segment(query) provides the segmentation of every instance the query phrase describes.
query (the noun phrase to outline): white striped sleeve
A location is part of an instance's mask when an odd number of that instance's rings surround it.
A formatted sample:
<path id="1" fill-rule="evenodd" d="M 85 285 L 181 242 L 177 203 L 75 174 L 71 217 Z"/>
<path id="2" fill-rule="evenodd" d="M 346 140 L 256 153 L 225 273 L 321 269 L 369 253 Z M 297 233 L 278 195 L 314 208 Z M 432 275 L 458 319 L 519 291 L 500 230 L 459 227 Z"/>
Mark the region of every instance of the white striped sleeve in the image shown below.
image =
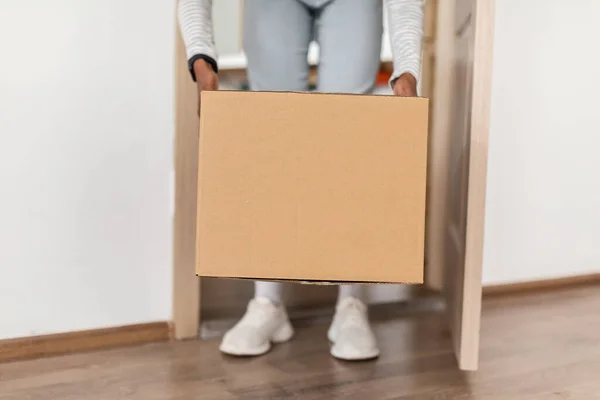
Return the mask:
<path id="1" fill-rule="evenodd" d="M 411 74 L 419 81 L 420 79 L 422 45 L 424 25 L 424 13 L 422 0 L 386 0 L 387 6 L 389 32 L 393 58 L 394 71 L 390 80 L 392 82 L 401 75 L 407 72 Z"/>
<path id="2" fill-rule="evenodd" d="M 186 47 L 186 51 L 188 60 L 197 55 L 203 54 L 217 61 L 217 53 L 214 38 L 212 19 L 212 0 L 179 0 L 178 7 L 178 19 L 183 39 Z"/>

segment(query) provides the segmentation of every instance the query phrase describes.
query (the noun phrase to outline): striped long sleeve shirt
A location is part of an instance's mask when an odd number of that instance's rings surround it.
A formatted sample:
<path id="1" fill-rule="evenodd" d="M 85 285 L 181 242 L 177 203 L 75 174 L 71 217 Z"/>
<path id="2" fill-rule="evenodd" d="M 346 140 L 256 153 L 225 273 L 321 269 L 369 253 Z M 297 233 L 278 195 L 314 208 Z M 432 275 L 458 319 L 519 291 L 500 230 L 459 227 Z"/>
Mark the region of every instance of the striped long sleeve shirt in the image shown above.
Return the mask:
<path id="1" fill-rule="evenodd" d="M 405 73 L 410 73 L 419 81 L 420 75 L 422 42 L 424 21 L 423 0 L 385 0 L 388 17 L 388 26 L 393 59 L 394 70 L 392 76 L 391 81 Z M 178 15 L 183 38 L 185 43 L 188 61 L 201 56 L 209 59 L 216 69 L 217 52 L 214 38 L 212 17 L 212 0 L 179 0 L 178 9 Z"/>

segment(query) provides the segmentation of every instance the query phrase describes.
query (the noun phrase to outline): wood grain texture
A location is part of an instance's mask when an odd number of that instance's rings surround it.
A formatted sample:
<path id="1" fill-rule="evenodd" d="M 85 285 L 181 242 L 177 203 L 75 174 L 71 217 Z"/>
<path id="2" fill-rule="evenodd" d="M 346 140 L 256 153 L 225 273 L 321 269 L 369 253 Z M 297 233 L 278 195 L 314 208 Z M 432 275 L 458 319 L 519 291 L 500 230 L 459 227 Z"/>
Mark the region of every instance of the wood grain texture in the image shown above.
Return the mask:
<path id="1" fill-rule="evenodd" d="M 0 361 L 36 358 L 53 355 L 87 351 L 140 344 L 159 341 L 164 341 L 170 339 L 170 325 L 166 322 L 152 323 L 133 325 L 103 329 L 99 329 L 13 339 L 0 341 Z"/>
<path id="2" fill-rule="evenodd" d="M 452 63 L 454 39 L 454 21 L 453 17 L 454 7 L 454 0 L 446 0 L 439 3 L 436 8 L 436 23 L 434 47 L 433 51 L 435 63 L 433 64 L 431 98 L 428 169 L 428 177 L 426 229 L 426 252 L 425 285 L 432 290 L 441 291 L 443 287 L 445 222 L 446 218 L 446 198 L 448 179 L 448 151 L 450 136 L 450 123 L 452 84 Z"/>
<path id="3" fill-rule="evenodd" d="M 438 1 L 440 0 L 424 0 L 424 41 L 433 43 L 435 39 L 436 33 L 436 20 Z"/>
<path id="4" fill-rule="evenodd" d="M 198 333 L 200 313 L 200 282 L 195 273 L 195 233 L 197 186 L 198 140 L 199 131 L 198 126 L 197 103 L 198 99 L 196 86 L 190 76 L 187 66 L 185 47 L 180 35 L 177 24 L 176 41 L 175 67 L 176 72 L 175 99 L 176 104 L 175 115 L 175 147 L 174 151 L 175 167 L 175 192 L 173 260 L 173 317 L 175 338 L 183 339 L 196 337 Z"/>
<path id="5" fill-rule="evenodd" d="M 450 336 L 442 314 L 434 311 L 401 312 L 388 316 L 372 316 L 374 327 L 382 352 L 381 358 L 373 362 L 350 363 L 333 360 L 328 352 L 329 346 L 325 337 L 329 319 L 295 321 L 297 335 L 291 342 L 276 346 L 271 353 L 259 358 L 230 358 L 218 353 L 218 340 L 173 342 L 27 361 L 0 364 L 0 400 L 102 400 L 113 399 L 136 400 L 298 399 L 307 400 L 352 399 L 451 400 L 596 400 L 600 391 L 598 372 L 600 368 L 600 312 L 600 285 L 582 288 L 517 296 L 491 298 L 484 301 L 483 310 L 480 368 L 476 374 L 457 370 Z"/>
<path id="6" fill-rule="evenodd" d="M 429 125 L 431 127 L 433 116 L 431 99 L 433 94 L 433 90 L 435 82 L 434 76 L 435 54 L 435 38 L 436 24 L 437 0 L 426 0 L 424 6 L 424 35 L 422 47 L 422 62 L 421 71 L 420 96 L 430 98 Z"/>
<path id="7" fill-rule="evenodd" d="M 470 135 L 468 170 L 468 188 L 466 218 L 466 237 L 463 280 L 461 332 L 458 354 L 460 369 L 473 370 L 477 368 L 478 360 L 480 316 L 481 309 L 483 249 L 486 189 L 487 185 L 487 168 L 491 101 L 494 30 L 494 0 L 473 0 L 474 7 L 471 21 L 473 32 L 473 47 L 470 55 L 472 66 L 471 90 L 468 120 Z"/>

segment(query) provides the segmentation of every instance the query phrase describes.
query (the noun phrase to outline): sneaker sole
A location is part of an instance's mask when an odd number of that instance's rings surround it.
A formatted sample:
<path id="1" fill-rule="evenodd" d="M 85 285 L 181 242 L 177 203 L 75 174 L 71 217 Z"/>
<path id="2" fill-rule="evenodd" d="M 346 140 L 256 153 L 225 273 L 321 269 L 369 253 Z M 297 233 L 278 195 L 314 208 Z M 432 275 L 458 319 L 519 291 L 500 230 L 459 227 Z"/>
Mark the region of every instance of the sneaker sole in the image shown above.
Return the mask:
<path id="1" fill-rule="evenodd" d="M 331 347 L 330 353 L 334 358 L 346 361 L 362 361 L 371 360 L 375 359 L 379 357 L 380 353 L 379 349 L 375 349 L 365 352 L 341 352 L 336 349 L 335 345 Z"/>

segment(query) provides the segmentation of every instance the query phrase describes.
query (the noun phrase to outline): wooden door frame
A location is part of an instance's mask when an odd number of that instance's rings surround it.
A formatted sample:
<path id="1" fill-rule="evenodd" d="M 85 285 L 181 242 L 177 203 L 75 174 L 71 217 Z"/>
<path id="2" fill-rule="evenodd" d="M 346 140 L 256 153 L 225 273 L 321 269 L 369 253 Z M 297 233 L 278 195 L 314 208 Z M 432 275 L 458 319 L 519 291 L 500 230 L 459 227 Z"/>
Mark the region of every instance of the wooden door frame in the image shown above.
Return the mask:
<path id="1" fill-rule="evenodd" d="M 201 321 L 200 316 L 201 307 L 200 280 L 195 274 L 195 223 L 196 219 L 198 122 L 196 106 L 197 102 L 196 88 L 189 75 L 186 52 L 180 33 L 179 26 L 176 20 L 175 45 L 175 118 L 174 163 L 175 207 L 173 221 L 173 283 L 172 307 L 173 336 L 177 339 L 197 338 Z M 425 40 L 430 41 L 437 30 L 436 25 L 435 5 L 440 0 L 426 0 L 425 5 Z M 428 73 L 432 65 L 424 65 L 424 69 L 427 74 L 426 80 L 434 75 Z M 425 43 L 427 47 L 432 43 Z M 429 82 L 430 89 L 433 82 Z"/>
<path id="2" fill-rule="evenodd" d="M 426 242 L 426 249 L 425 253 L 426 264 L 424 280 L 425 286 L 436 291 L 441 291 L 443 286 L 444 272 L 444 235 L 446 212 L 445 201 L 447 186 L 448 143 L 450 126 L 452 75 L 452 66 L 454 39 L 454 0 L 436 0 L 436 27 L 434 33 L 434 46 L 433 87 L 431 93 L 430 105 L 431 119 L 430 119 L 427 190 Z"/>
<path id="3" fill-rule="evenodd" d="M 455 36 L 455 0 L 438 1 L 437 10 L 437 21 L 435 35 L 435 45 L 434 84 L 432 92 L 431 105 L 432 120 L 429 134 L 431 146 L 429 150 L 428 183 L 427 246 L 426 251 L 427 267 L 425 277 L 425 285 L 435 290 L 441 290 L 443 285 L 444 267 L 444 228 L 446 217 L 445 197 L 448 182 L 447 175 L 449 129 L 451 129 L 451 93 L 453 82 L 453 51 Z M 493 42 L 493 25 L 494 13 L 493 2 L 488 1 L 480 7 L 485 16 L 488 25 L 481 27 L 481 17 L 474 33 L 479 36 L 475 57 L 478 65 L 474 78 L 477 82 L 473 89 L 480 98 L 491 98 L 491 54 Z M 489 107 L 474 114 L 471 122 L 474 129 L 472 134 L 476 140 L 480 154 L 473 160 L 479 167 L 487 165 L 487 151 L 489 128 Z M 485 211 L 485 197 L 481 198 L 481 194 L 485 194 L 486 180 L 475 177 L 469 181 L 470 187 L 480 194 L 478 199 L 471 203 L 467 215 L 483 222 Z M 478 253 L 482 253 L 484 243 L 480 240 Z M 472 242 L 470 246 L 472 252 L 476 243 Z M 483 150 L 479 146 L 484 146 Z"/>
<path id="4" fill-rule="evenodd" d="M 464 370 L 476 370 L 478 366 L 482 287 L 482 278 L 487 172 L 492 84 L 495 5 L 493 0 L 474 0 L 474 9 L 471 18 L 474 18 L 473 34 L 474 38 L 472 84 L 472 111 L 468 123 L 470 127 L 470 141 L 466 232 L 463 289 L 463 313 L 460 330 L 460 337 L 454 334 L 454 346 L 457 353 L 460 368 Z"/>
<path id="5" fill-rule="evenodd" d="M 173 335 L 175 339 L 197 338 L 200 324 L 200 281 L 195 272 L 195 248 L 197 193 L 197 176 L 199 120 L 197 113 L 197 89 L 189 74 L 185 47 L 179 31 L 179 26 L 176 21 L 175 44 L 175 117 L 174 158 L 174 186 L 173 247 L 173 278 L 172 311 Z"/>
<path id="6" fill-rule="evenodd" d="M 201 309 L 200 280 L 195 274 L 195 239 L 198 127 L 196 88 L 189 75 L 186 54 L 177 23 L 176 24 L 175 41 L 175 122 L 174 161 L 175 200 L 173 242 L 173 332 L 176 339 L 194 338 L 198 336 Z M 427 0 L 437 2 L 434 33 L 434 64 L 431 106 L 432 117 L 430 133 L 431 143 L 429 160 L 427 238 L 425 283 L 430 288 L 441 290 L 443 285 L 444 253 L 443 227 L 446 216 L 443 201 L 447 188 L 446 166 L 448 157 L 445 151 L 444 138 L 448 137 L 452 80 L 451 81 L 454 32 L 454 14 L 455 0 Z M 469 271 L 479 268 L 479 274 L 468 274 L 468 279 L 481 279 L 481 267 L 483 248 L 483 222 L 485 211 L 485 173 L 468 177 L 474 195 L 469 197 L 469 233 L 480 231 L 481 235 L 469 235 L 467 247 Z M 482 18 L 478 18 L 475 34 L 479 36 L 475 57 L 478 66 L 474 72 L 474 90 L 479 98 L 491 98 L 491 44 L 493 40 L 493 4 L 488 0 L 478 0 L 478 6 L 485 15 L 489 26 L 483 26 Z M 472 133 L 477 140 L 477 151 L 472 153 L 470 162 L 484 169 L 487 164 L 487 154 L 489 123 L 489 105 L 478 110 L 472 117 Z"/>
<path id="7" fill-rule="evenodd" d="M 487 183 L 487 170 L 491 92 L 492 84 L 492 61 L 494 30 L 494 0 L 441 0 L 438 4 L 437 22 L 435 42 L 436 58 L 432 99 L 432 112 L 434 117 L 431 125 L 428 182 L 427 248 L 426 252 L 427 266 L 425 278 L 426 286 L 438 290 L 444 290 L 444 273 L 449 266 L 446 251 L 446 234 L 449 215 L 446 200 L 451 189 L 448 174 L 449 152 L 452 124 L 452 92 L 455 78 L 454 67 L 454 44 L 458 36 L 457 21 L 474 24 L 472 28 L 474 37 L 472 81 L 471 85 L 473 109 L 467 123 L 470 127 L 470 143 L 467 203 L 466 210 L 466 231 L 464 255 L 464 274 L 461 284 L 463 288 L 459 301 L 463 310 L 458 321 L 449 321 L 453 336 L 453 343 L 459 366 L 462 370 L 475 370 L 478 366 L 478 357 L 481 308 L 481 290 L 484 236 L 485 198 Z M 465 10 L 465 3 L 473 1 L 472 15 L 457 15 L 457 9 Z"/>

